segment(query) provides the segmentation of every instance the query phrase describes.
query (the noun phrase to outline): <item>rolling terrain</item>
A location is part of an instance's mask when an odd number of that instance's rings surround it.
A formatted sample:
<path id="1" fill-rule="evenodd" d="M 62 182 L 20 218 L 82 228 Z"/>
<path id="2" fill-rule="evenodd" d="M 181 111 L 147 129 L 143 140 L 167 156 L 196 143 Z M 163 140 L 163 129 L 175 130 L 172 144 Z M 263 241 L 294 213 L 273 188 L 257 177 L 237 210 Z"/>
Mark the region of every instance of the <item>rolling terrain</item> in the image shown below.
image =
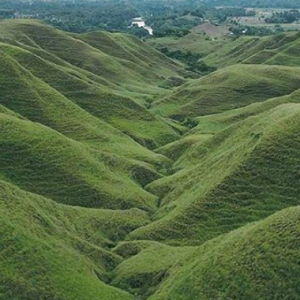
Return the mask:
<path id="1" fill-rule="evenodd" d="M 219 67 L 222 67 L 238 63 L 263 64 L 271 64 L 290 66 L 299 66 L 299 54 L 298 50 L 299 40 L 300 37 L 298 32 L 296 33 L 283 33 L 275 35 L 263 37 L 242 37 L 230 43 L 226 43 L 225 47 L 221 47 L 203 59 L 208 65 L 215 65 Z"/>
<path id="2" fill-rule="evenodd" d="M 261 102 L 274 97 L 286 95 L 300 88 L 300 68 L 263 65 L 258 65 L 240 64 L 226 67 L 199 79 L 187 83 L 179 87 L 170 95 L 153 103 L 151 108 L 155 113 L 163 116 L 181 120 L 187 117 L 194 117 L 214 114 L 245 106 L 257 102 Z"/>
<path id="3" fill-rule="evenodd" d="M 0 300 L 56 299 L 61 300 L 130 300 L 281 299 L 300 299 L 299 274 L 300 136 L 300 66 L 298 62 L 299 35 L 287 33 L 269 37 L 244 38 L 211 48 L 212 53 L 205 56 L 205 63 L 219 67 L 217 71 L 197 79 L 190 79 L 182 64 L 168 58 L 145 43 L 127 34 L 100 32 L 81 34 L 65 33 L 35 20 L 6 20 L 0 22 L 0 193 Z M 174 87 L 174 82 L 183 84 Z"/>

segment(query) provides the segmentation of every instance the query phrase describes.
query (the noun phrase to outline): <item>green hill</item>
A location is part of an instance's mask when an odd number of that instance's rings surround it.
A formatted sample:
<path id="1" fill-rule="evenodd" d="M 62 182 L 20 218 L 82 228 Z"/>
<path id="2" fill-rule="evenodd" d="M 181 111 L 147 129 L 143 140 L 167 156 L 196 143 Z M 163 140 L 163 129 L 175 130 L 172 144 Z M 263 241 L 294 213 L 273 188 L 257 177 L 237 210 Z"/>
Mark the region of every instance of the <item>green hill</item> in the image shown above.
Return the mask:
<path id="1" fill-rule="evenodd" d="M 252 300 L 261 299 L 265 300 L 272 299 L 299 299 L 299 279 L 297 275 L 299 268 L 298 260 L 299 256 L 299 219 L 300 209 L 297 207 L 284 210 L 262 221 L 252 224 L 208 242 L 178 263 L 169 273 L 169 277 L 154 296 L 150 297 L 151 300 L 171 300 L 184 299 L 188 300 L 199 299 L 231 299 Z"/>
<path id="2" fill-rule="evenodd" d="M 122 209 L 133 207 L 138 207 L 148 210 L 155 209 L 155 197 L 144 190 L 142 186 L 156 178 L 160 177 L 158 173 L 148 165 L 125 159 L 118 156 L 90 148 L 85 146 L 41 125 L 1 114 L 0 123 L 2 129 L 0 135 L 1 167 L 0 176 L 5 179 L 16 184 L 24 189 L 53 199 L 61 203 L 91 207 L 117 208 Z"/>
<path id="3" fill-rule="evenodd" d="M 170 176 L 155 181 L 148 185 L 148 190 L 160 198 L 160 208 L 156 213 L 154 222 L 129 234 L 130 239 L 150 239 L 178 245 L 186 244 L 190 245 L 199 244 L 250 222 L 259 220 L 281 209 L 299 204 L 298 193 L 298 185 L 299 136 L 300 109 L 299 104 L 285 104 L 239 122 L 216 134 L 207 141 L 196 143 L 185 152 L 176 163 L 174 167 L 177 172 Z"/>
<path id="4" fill-rule="evenodd" d="M 135 101 L 135 97 L 152 101 L 156 96 L 168 94 L 169 90 L 156 87 L 170 77 L 177 76 L 175 72 L 181 70 L 178 66 L 167 59 L 165 63 L 160 62 L 163 58 L 161 54 L 152 49 L 153 66 L 148 66 L 148 73 L 146 77 L 139 61 L 131 61 L 110 56 L 104 52 L 67 34 L 56 30 L 37 21 L 12 21 L 0 21 L 0 40 L 6 43 L 1 45 L 1 50 L 10 56 L 33 75 L 47 84 L 88 112 L 92 115 L 105 121 L 127 134 L 140 143 L 150 147 L 154 147 L 175 139 L 178 135 L 168 124 L 153 115 L 144 107 Z M 133 43 L 137 47 L 148 47 L 135 39 L 124 39 L 124 45 L 126 40 L 131 48 Z M 151 130 L 147 125 L 150 120 L 152 124 Z"/>
<path id="5" fill-rule="evenodd" d="M 114 271 L 114 277 L 111 283 L 112 285 L 131 292 L 133 294 L 140 294 L 144 300 L 157 289 L 161 282 L 165 278 L 167 273 L 175 263 L 188 255 L 195 248 L 189 247 L 173 247 L 155 242 L 141 241 L 136 241 L 132 242 L 124 243 L 117 247 L 114 252 L 122 254 L 137 251 L 121 263 L 118 266 Z"/>
<path id="6" fill-rule="evenodd" d="M 223 113 L 205 116 L 199 117 L 195 119 L 198 125 L 188 132 L 187 136 L 179 141 L 174 142 L 174 144 L 178 143 L 183 140 L 188 139 L 193 139 L 194 136 L 211 135 L 232 125 L 236 123 L 249 117 L 254 116 L 261 113 L 269 110 L 283 104 L 288 103 L 299 103 L 300 99 L 300 90 L 296 90 L 296 91 L 286 96 L 278 97 L 269 99 L 263 102 L 254 103 L 244 107 L 237 109 L 227 111 Z M 162 147 L 162 149 L 167 148 L 169 144 Z"/>
<path id="7" fill-rule="evenodd" d="M 299 58 L 299 52 L 297 51 L 300 37 L 298 33 L 282 33 L 274 36 L 258 37 L 241 37 L 232 42 L 228 42 L 223 45 L 207 56 L 202 60 L 207 64 L 213 66 L 222 67 L 239 63 L 262 64 L 293 66 L 299 66 L 300 61 Z"/>
<path id="8" fill-rule="evenodd" d="M 167 59 L 159 52 L 142 43 L 136 38 L 120 34 L 96 33 L 87 34 L 82 36 L 65 33 L 57 30 L 38 21 L 26 20 L 8 20 L 0 22 L 2 34 L 1 40 L 6 43 L 21 46 L 35 50 L 44 50 L 54 57 L 72 65 L 99 76 L 109 84 L 114 87 L 118 86 L 122 91 L 126 90 L 126 84 L 132 84 L 137 85 L 137 93 L 139 93 L 139 89 L 148 91 L 151 86 L 160 82 L 170 76 L 176 75 L 179 65 L 172 61 Z M 133 85 L 127 90 L 134 89 Z"/>
<path id="9" fill-rule="evenodd" d="M 147 218 L 144 213 L 138 210 L 120 211 L 111 211 L 76 208 L 60 205 L 50 200 L 21 190 L 13 185 L 0 181 L 0 267 L 0 299 L 18 299 L 22 300 L 41 299 L 91 299 L 95 297 L 105 299 L 134 299 L 128 293 L 111 287 L 104 283 L 108 278 L 108 272 L 116 265 L 122 261 L 121 257 L 105 249 L 115 240 L 121 238 L 129 231 L 148 222 Z"/>
<path id="10" fill-rule="evenodd" d="M 246 299 L 299 299 L 298 276 L 299 195 L 300 127 L 300 71 L 297 51 L 299 35 L 291 33 L 268 37 L 246 37 L 228 42 L 205 57 L 219 65 L 217 71 L 198 79 L 189 79 L 182 65 L 169 59 L 143 42 L 129 35 L 120 33 L 92 32 L 80 35 L 62 32 L 35 20 L 0 20 L 0 185 L 0 300 L 89 300 Z"/>
<path id="11" fill-rule="evenodd" d="M 275 97 L 289 94 L 295 90 L 300 88 L 300 69 L 296 68 L 277 66 L 251 65 L 243 65 L 242 64 L 228 67 L 213 73 L 200 79 L 191 81 L 181 86 L 173 92 L 173 94 L 153 103 L 152 107 L 152 111 L 163 116 L 183 120 L 187 117 L 193 117 L 218 113 L 228 110 L 245 106 L 255 102 L 260 102 Z"/>
<path id="12" fill-rule="evenodd" d="M 1 97 L 0 103 L 4 106 L 30 120 L 35 122 L 39 122 L 71 138 L 105 150 L 109 150 L 133 158 L 140 158 L 151 161 L 160 161 L 159 157 L 155 158 L 151 152 L 142 147 L 140 147 L 128 137 L 117 130 L 101 119 L 97 118 L 75 104 L 68 98 L 50 86 L 39 78 L 35 77 L 33 74 L 23 67 L 14 59 L 2 52 L 0 58 L 1 65 L 5 72 L 0 75 L 1 89 L 0 93 Z M 59 82 L 63 87 L 64 79 L 67 75 L 63 78 L 59 69 L 54 69 L 50 73 L 45 62 L 41 65 L 35 63 L 40 61 L 36 58 L 34 66 L 39 70 L 48 70 L 44 74 Z M 84 83 L 80 85 L 80 81 L 69 76 L 72 80 L 69 89 L 83 88 Z M 13 51 L 18 54 L 23 54 L 23 51 L 6 45 L 0 49 L 5 48 L 6 52 Z M 121 150 L 119 144 L 121 142 L 124 148 Z M 25 52 L 26 57 L 29 53 Z"/>

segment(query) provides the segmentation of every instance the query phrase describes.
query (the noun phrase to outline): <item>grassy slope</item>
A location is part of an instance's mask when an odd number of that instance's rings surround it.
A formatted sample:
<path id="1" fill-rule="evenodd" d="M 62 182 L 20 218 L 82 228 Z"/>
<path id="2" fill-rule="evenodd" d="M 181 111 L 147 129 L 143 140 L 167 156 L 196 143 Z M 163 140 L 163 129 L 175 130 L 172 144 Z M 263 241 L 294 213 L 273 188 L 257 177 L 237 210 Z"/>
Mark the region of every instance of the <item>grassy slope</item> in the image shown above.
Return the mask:
<path id="1" fill-rule="evenodd" d="M 145 80 L 150 85 L 154 82 L 159 82 L 162 76 L 174 75 L 178 69 L 179 65 L 173 61 L 168 59 L 160 53 L 138 39 L 130 35 L 122 34 L 114 34 L 106 32 L 94 32 L 90 33 L 73 36 L 85 42 L 107 54 L 116 58 L 122 62 L 125 67 L 135 67 L 134 73 L 135 71 L 144 76 L 139 80 Z"/>
<path id="2" fill-rule="evenodd" d="M 4 52 L 0 54 L 0 63 L 5 72 L 1 73 L 0 80 L 2 88 L 0 92 L 1 98 L 0 103 L 10 109 L 33 121 L 42 123 L 77 141 L 84 142 L 99 149 L 116 153 L 128 157 L 146 161 L 155 164 L 159 164 L 165 161 L 163 157 L 159 157 L 138 144 L 121 132 L 102 120 L 93 116 L 73 103 L 71 101 L 67 91 L 87 88 L 85 84 L 76 78 L 72 78 L 71 76 L 57 68 L 50 68 L 46 62 L 35 57 L 35 60 L 28 60 L 26 64 L 30 67 L 30 62 L 34 63 L 33 65 L 36 70 L 43 70 L 44 77 L 49 75 L 50 81 L 52 78 L 53 88 L 23 67 L 16 60 L 22 61 L 31 56 L 28 52 L 6 45 L 0 47 Z M 35 74 L 43 78 L 43 74 Z M 60 83 L 59 88 L 55 83 Z"/>
<path id="3" fill-rule="evenodd" d="M 141 295 L 141 299 L 161 300 L 174 299 L 282 299 L 298 299 L 299 291 L 299 280 L 296 275 L 299 270 L 299 266 L 297 262 L 299 258 L 298 244 L 299 236 L 299 207 L 292 207 L 279 212 L 261 221 L 245 226 L 207 242 L 199 247 L 171 247 L 156 242 L 144 241 L 137 241 L 121 243 L 114 252 L 128 258 L 116 268 L 113 284 L 131 291 L 133 293 Z"/>
<path id="4" fill-rule="evenodd" d="M 202 56 L 205 56 L 215 51 L 220 47 L 227 43 L 227 39 L 222 39 L 212 40 L 203 35 L 198 34 L 194 33 L 191 33 L 183 37 L 175 37 L 169 36 L 171 37 L 152 38 L 147 40 L 147 43 L 152 46 L 159 49 L 165 47 L 166 47 L 171 51 L 175 51 L 180 50 L 178 51 L 186 52 L 190 51 L 194 53 L 198 54 Z"/>
<path id="5" fill-rule="evenodd" d="M 206 64 L 214 66 L 222 67 L 239 63 L 244 63 L 259 64 L 264 63 L 277 64 L 291 66 L 299 66 L 300 61 L 299 60 L 297 51 L 288 51 L 289 48 L 296 50 L 299 42 L 299 33 L 283 33 L 274 36 L 260 37 L 241 37 L 231 43 L 227 43 L 223 46 L 203 59 Z M 272 60 L 277 57 L 279 58 L 276 63 L 272 63 Z"/>
<path id="6" fill-rule="evenodd" d="M 274 98 L 269 99 L 263 102 L 250 104 L 248 106 L 237 109 L 227 111 L 223 113 L 205 116 L 196 118 L 198 125 L 188 132 L 186 137 L 183 139 L 191 139 L 195 136 L 202 135 L 211 135 L 249 117 L 254 116 L 283 104 L 288 103 L 299 103 L 300 99 L 300 90 L 296 90 L 296 91 L 290 94 L 290 95 Z M 168 148 L 168 145 L 164 145 L 161 149 Z M 179 141 L 173 143 L 179 143 Z"/>
<path id="7" fill-rule="evenodd" d="M 295 207 L 284 210 L 273 215 L 265 220 L 252 224 L 208 242 L 179 263 L 169 272 L 170 276 L 155 295 L 148 299 L 155 300 L 162 300 L 227 299 L 255 300 L 294 299 L 299 299 L 299 262 L 299 249 L 300 207 Z"/>
<path id="8" fill-rule="evenodd" d="M 152 111 L 161 115 L 178 119 L 183 119 L 188 116 L 192 117 L 217 113 L 227 110 L 233 109 L 251 104 L 251 103 L 264 101 L 270 98 L 289 94 L 300 87 L 300 69 L 298 68 L 258 65 L 235 65 L 220 70 L 198 80 L 191 81 L 176 89 L 172 95 L 155 102 L 152 107 Z"/>
<path id="9" fill-rule="evenodd" d="M 151 183 L 147 188 L 161 199 L 160 209 L 156 214 L 156 221 L 129 234 L 130 239 L 150 239 L 164 241 L 174 244 L 199 244 L 218 235 L 239 227 L 248 222 L 259 220 L 283 208 L 299 204 L 298 194 L 299 180 L 297 170 L 299 155 L 299 140 L 300 108 L 298 104 L 285 104 L 240 122 L 216 134 L 210 139 L 205 142 L 196 143 L 178 160 L 175 166 L 180 170 L 173 175 Z"/>
<path id="10" fill-rule="evenodd" d="M 75 205 L 90 207 L 121 208 L 138 207 L 148 210 L 155 209 L 155 197 L 144 190 L 140 187 L 160 176 L 153 169 L 137 162 L 125 159 L 118 156 L 90 148 L 80 143 L 70 139 L 44 126 L 38 124 L 1 114 L 0 118 L 1 130 L 0 134 L 1 164 L 1 176 L 25 189 L 54 199 L 59 202 Z"/>
<path id="11" fill-rule="evenodd" d="M 148 222 L 148 218 L 143 212 L 136 210 L 122 211 L 96 210 L 70 207 L 58 204 L 48 199 L 23 191 L 13 185 L 0 181 L 0 267 L 0 299 L 73 299 L 92 299 L 96 298 L 107 299 L 133 299 L 128 293 L 108 286 L 103 282 L 107 280 L 108 273 L 112 268 L 122 261 L 121 257 L 106 250 L 113 240 L 121 238 L 131 230 Z"/>
<path id="12" fill-rule="evenodd" d="M 139 241 L 137 242 L 130 242 L 135 245 L 127 245 L 127 247 L 131 247 L 133 248 L 138 247 L 140 243 L 144 244 L 142 249 L 135 255 L 120 263 L 114 272 L 114 277 L 112 283 L 112 285 L 131 292 L 133 294 L 137 294 L 142 295 L 142 299 L 145 299 L 158 288 L 157 287 L 165 277 L 168 271 L 175 263 L 188 255 L 193 249 L 193 247 L 173 247 L 154 242 L 148 243 L 145 241 Z"/>
<path id="13" fill-rule="evenodd" d="M 125 83 L 143 84 L 142 88 L 147 89 L 147 83 L 151 84 L 160 82 L 162 76 L 176 75 L 176 71 L 179 66 L 164 57 L 158 52 L 141 43 L 138 39 L 118 34 L 110 34 L 104 42 L 102 46 L 101 37 L 101 33 L 97 34 L 96 33 L 80 36 L 64 33 L 37 21 L 28 20 L 12 20 L 10 21 L 2 21 L 0 25 L 4 33 L 2 33 L 2 40 L 16 44 L 24 43 L 25 45 L 40 48 L 73 65 L 93 73 L 110 82 L 112 86 L 119 86 L 123 82 L 123 88 L 127 89 Z M 148 53 L 148 49 L 151 55 L 145 62 L 145 57 L 137 56 L 135 53 L 143 51 Z M 122 48 L 123 57 L 116 56 L 117 49 L 116 44 Z M 149 69 L 149 63 L 152 61 L 153 66 Z M 107 46 L 114 52 L 109 53 Z M 147 73 L 149 79 L 144 77 Z M 161 74 L 157 74 L 159 69 Z M 131 69 L 134 65 L 135 69 Z"/>
<path id="14" fill-rule="evenodd" d="M 170 91 L 156 88 L 158 84 L 171 76 L 177 76 L 175 71 L 180 68 L 152 49 L 153 66 L 148 66 L 147 79 L 144 75 L 146 67 L 142 68 L 140 61 L 129 61 L 135 52 L 147 46 L 134 39 L 125 38 L 119 42 L 127 47 L 136 47 L 127 60 L 110 55 L 78 39 L 36 21 L 0 21 L 1 33 L 0 40 L 8 44 L 14 45 L 27 51 L 19 51 L 15 48 L 10 48 L 2 44 L 2 48 L 25 68 L 69 99 L 94 116 L 102 119 L 129 135 L 142 144 L 152 148 L 175 139 L 178 135 L 170 126 L 161 119 L 154 116 L 145 108 L 130 97 L 133 92 L 133 97 L 138 96 L 140 100 L 145 96 L 149 101 L 159 95 L 164 95 Z M 132 91 L 133 87 L 137 87 L 138 91 Z M 124 54 L 130 51 L 124 48 Z M 166 63 L 162 63 L 164 58 Z M 155 95 L 151 94 L 155 90 Z M 150 122 L 152 126 L 148 127 Z"/>
<path id="15" fill-rule="evenodd" d="M 297 281 L 296 250 L 283 258 L 280 248 L 291 249 L 297 236 L 298 209 L 285 211 L 257 224 L 223 235 L 250 222 L 260 220 L 281 209 L 299 204 L 299 139 L 300 115 L 299 93 L 299 69 L 273 66 L 241 65 L 230 67 L 183 86 L 178 105 L 163 106 L 163 116 L 173 116 L 173 110 L 182 113 L 181 117 L 200 115 L 192 95 L 202 93 L 204 86 L 214 94 L 216 105 L 200 106 L 204 114 L 245 106 L 225 113 L 196 118 L 200 124 L 178 141 L 179 133 L 187 130 L 178 123 L 155 116 L 158 110 L 148 111 L 142 104 L 166 96 L 158 105 L 168 99 L 170 91 L 159 87 L 171 77 L 176 77 L 180 67 L 136 39 L 126 35 L 99 32 L 82 35 L 65 34 L 32 20 L 0 22 L 0 65 L 4 71 L 0 75 L 0 246 L 0 294 L 0 299 L 134 299 L 126 290 L 140 299 L 146 299 L 158 291 L 151 299 L 194 299 L 198 298 L 283 299 L 283 289 L 291 300 L 298 296 Z M 294 35 L 284 35 L 269 43 L 266 38 L 253 41 L 256 50 L 270 44 L 281 52 L 290 43 L 297 46 Z M 164 178 L 155 170 L 166 167 L 173 175 Z M 184 96 L 192 100 L 189 107 L 181 107 Z M 141 145 L 159 148 L 152 152 Z M 277 237 L 284 232 L 285 244 Z M 261 252 L 259 246 L 263 241 L 266 246 Z M 198 248 L 183 246 L 204 244 Z M 278 258 L 283 264 L 272 264 Z M 231 94 L 224 100 L 224 91 Z M 198 81 L 203 84 L 199 90 Z"/>
<path id="16" fill-rule="evenodd" d="M 170 143 L 166 145 L 155 150 L 156 152 L 164 155 L 168 157 L 174 161 L 178 160 L 192 145 L 200 143 L 205 141 L 211 137 L 212 137 L 212 134 L 198 134 L 194 133 L 196 134 L 191 134 L 181 138 L 180 140 Z"/>

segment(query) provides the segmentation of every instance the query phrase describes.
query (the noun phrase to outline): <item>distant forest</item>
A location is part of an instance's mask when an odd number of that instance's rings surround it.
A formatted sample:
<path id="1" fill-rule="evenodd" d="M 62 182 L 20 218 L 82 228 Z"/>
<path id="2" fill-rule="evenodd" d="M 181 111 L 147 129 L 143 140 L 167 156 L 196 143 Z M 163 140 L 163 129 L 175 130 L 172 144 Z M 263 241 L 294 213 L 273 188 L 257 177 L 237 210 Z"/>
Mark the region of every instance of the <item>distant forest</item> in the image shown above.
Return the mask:
<path id="1" fill-rule="evenodd" d="M 296 8 L 300 8 L 300 1 L 298 0 L 205 0 L 203 1 L 209 5 L 216 6 L 239 6 L 246 7 L 265 8 L 287 8 L 291 9 Z"/>
<path id="2" fill-rule="evenodd" d="M 85 1 L 77 0 L 73 1 L 63 0 L 42 1 L 0 0 L 0 19 L 18 18 L 39 19 L 43 20 L 52 25 L 63 30 L 78 33 L 102 29 L 103 30 L 128 32 L 140 36 L 145 36 L 149 34 L 145 29 L 131 26 L 132 19 L 136 17 L 142 16 L 146 18 L 147 24 L 153 27 L 156 36 L 164 36 L 169 35 L 182 36 L 188 33 L 190 29 L 202 23 L 204 17 L 208 17 L 220 22 L 230 16 L 241 16 L 245 15 L 245 10 L 241 9 L 224 9 L 218 10 L 208 7 L 198 0 L 171 1 L 155 0 L 131 0 Z M 181 17 L 191 14 L 194 18 L 190 19 Z"/>
<path id="3" fill-rule="evenodd" d="M 189 0 L 179 0 L 175 1 L 167 0 L 100 0 L 92 1 L 72 0 L 32 1 L 10 0 L 0 0 L 0 19 L 24 18 L 31 19 L 40 19 L 60 29 L 71 32 L 79 33 L 97 30 L 116 31 L 127 32 L 140 37 L 145 37 L 149 35 L 148 31 L 137 26 L 131 26 L 133 18 L 141 16 L 145 18 L 147 24 L 153 28 L 155 36 L 159 37 L 170 36 L 176 36 L 180 37 L 188 34 L 191 29 L 207 20 L 214 24 L 220 24 L 224 22 L 230 17 L 241 17 L 253 13 L 250 11 L 246 11 L 244 7 L 265 7 L 300 8 L 300 0 Z M 299 16 L 296 13 L 291 12 L 283 14 L 278 14 L 265 21 L 271 23 L 275 23 L 279 20 L 283 20 L 283 23 L 290 23 L 294 20 L 298 20 Z M 253 27 L 247 30 L 248 35 L 253 34 L 259 35 L 269 34 L 268 30 L 264 29 L 258 29 Z M 236 33 L 246 28 L 237 26 L 234 29 Z"/>

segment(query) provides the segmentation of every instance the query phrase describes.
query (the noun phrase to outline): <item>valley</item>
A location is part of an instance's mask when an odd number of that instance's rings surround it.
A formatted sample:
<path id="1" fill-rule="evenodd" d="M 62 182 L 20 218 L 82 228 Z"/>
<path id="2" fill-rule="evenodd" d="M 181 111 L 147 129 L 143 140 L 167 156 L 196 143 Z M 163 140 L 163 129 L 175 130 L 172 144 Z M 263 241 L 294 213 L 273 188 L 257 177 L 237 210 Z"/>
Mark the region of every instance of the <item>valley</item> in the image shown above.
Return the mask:
<path id="1" fill-rule="evenodd" d="M 37 19 L 11 19 L 0 20 L 0 300 L 195 300 L 226 299 L 253 300 L 300 299 L 299 281 L 300 193 L 300 34 L 296 31 L 264 35 L 240 36 L 236 38 L 218 36 L 213 38 L 193 30 L 183 36 L 155 37 L 143 40 L 129 33 L 99 30 L 76 32 L 64 31 Z M 190 52 L 192 57 L 180 59 L 172 56 L 173 51 Z M 201 69 L 190 67 L 201 63 Z M 164 46 L 169 52 L 161 51 Z"/>

